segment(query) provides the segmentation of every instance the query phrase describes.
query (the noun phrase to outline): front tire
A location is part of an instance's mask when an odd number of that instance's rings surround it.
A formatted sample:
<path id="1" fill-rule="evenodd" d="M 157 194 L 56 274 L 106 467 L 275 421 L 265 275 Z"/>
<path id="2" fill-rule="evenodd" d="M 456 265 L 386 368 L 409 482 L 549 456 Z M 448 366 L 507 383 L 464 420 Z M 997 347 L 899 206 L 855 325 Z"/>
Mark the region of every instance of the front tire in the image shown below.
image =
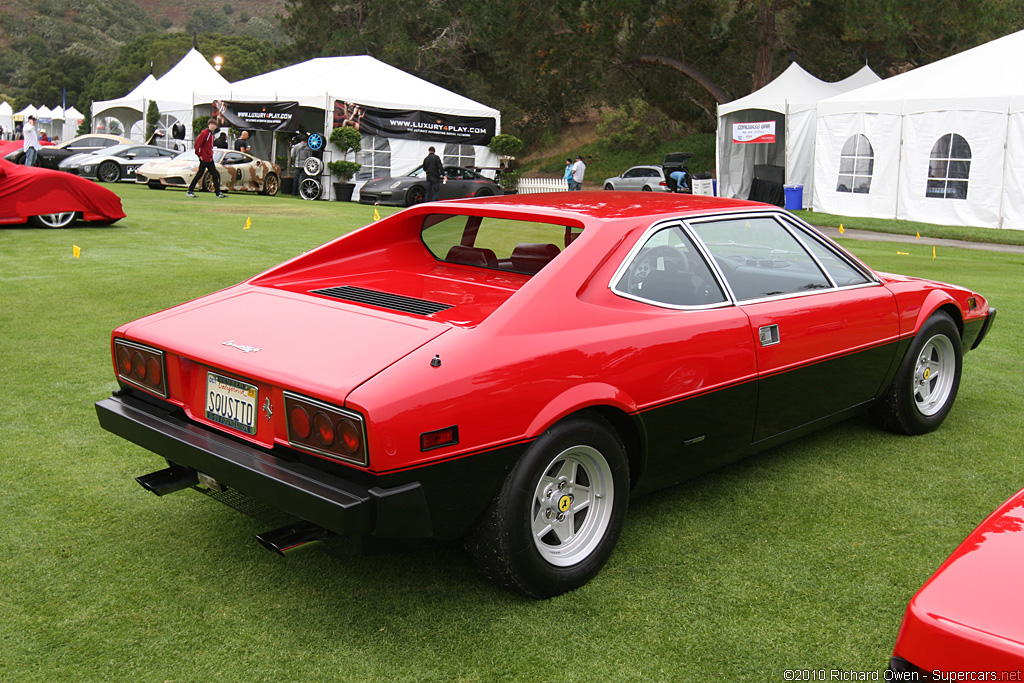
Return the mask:
<path id="1" fill-rule="evenodd" d="M 962 366 L 962 349 L 959 331 L 950 316 L 939 310 L 925 322 L 912 343 L 891 387 L 871 409 L 871 416 L 880 427 L 892 432 L 910 435 L 918 435 L 933 431 L 940 426 L 953 406 L 960 382 Z"/>
<path id="2" fill-rule="evenodd" d="M 406 207 L 425 202 L 426 193 L 424 187 L 418 185 L 409 188 L 406 197 Z"/>
<path id="3" fill-rule="evenodd" d="M 503 587 L 536 598 L 548 598 L 580 587 L 596 575 L 609 558 L 619 537 L 628 504 L 629 468 L 622 442 L 608 423 L 595 414 L 581 414 L 558 423 L 543 433 L 528 449 L 509 475 L 502 488 L 466 544 L 470 554 L 483 573 Z"/>
<path id="4" fill-rule="evenodd" d="M 614 187 L 611 183 L 607 183 L 606 185 L 605 183 L 604 190 L 607 191 L 614 191 Z"/>
<path id="5" fill-rule="evenodd" d="M 120 181 L 120 168 L 117 163 L 110 161 L 103 161 L 97 169 L 97 178 L 103 182 L 114 183 Z"/>

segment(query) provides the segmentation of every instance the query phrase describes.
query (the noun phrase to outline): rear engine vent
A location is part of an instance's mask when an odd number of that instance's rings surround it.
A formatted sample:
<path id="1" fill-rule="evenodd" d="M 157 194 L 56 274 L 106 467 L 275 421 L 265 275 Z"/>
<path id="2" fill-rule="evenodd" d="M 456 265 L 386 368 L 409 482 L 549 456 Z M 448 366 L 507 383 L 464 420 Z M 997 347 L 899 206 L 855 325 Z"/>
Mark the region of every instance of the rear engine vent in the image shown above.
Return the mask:
<path id="1" fill-rule="evenodd" d="M 311 293 L 352 302 L 366 304 L 382 308 L 426 316 L 451 308 L 452 306 L 431 301 L 419 299 L 351 286 L 336 287 L 314 290 Z"/>

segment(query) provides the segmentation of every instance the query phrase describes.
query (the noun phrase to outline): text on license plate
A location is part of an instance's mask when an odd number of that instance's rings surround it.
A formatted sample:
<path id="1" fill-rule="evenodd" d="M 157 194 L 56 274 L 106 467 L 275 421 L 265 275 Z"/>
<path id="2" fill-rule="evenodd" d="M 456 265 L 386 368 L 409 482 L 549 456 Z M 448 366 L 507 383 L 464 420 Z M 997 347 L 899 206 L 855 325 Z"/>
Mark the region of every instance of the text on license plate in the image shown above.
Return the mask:
<path id="1" fill-rule="evenodd" d="M 258 390 L 256 386 L 208 371 L 207 378 L 206 407 L 206 418 L 225 426 L 252 435 L 258 430 L 256 418 L 258 401 Z"/>

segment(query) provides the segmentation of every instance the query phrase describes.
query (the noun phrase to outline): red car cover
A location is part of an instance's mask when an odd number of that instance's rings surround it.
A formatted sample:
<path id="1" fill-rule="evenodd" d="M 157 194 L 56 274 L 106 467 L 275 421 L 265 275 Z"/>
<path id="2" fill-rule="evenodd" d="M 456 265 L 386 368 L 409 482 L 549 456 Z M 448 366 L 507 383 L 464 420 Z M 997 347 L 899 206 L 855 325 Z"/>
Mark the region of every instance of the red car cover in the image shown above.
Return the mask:
<path id="1" fill-rule="evenodd" d="M 0 158 L 0 223 L 24 223 L 31 216 L 73 211 L 81 213 L 82 220 L 112 222 L 125 217 L 120 198 L 113 192 L 88 180 L 63 172 L 40 168 L 17 165 Z"/>

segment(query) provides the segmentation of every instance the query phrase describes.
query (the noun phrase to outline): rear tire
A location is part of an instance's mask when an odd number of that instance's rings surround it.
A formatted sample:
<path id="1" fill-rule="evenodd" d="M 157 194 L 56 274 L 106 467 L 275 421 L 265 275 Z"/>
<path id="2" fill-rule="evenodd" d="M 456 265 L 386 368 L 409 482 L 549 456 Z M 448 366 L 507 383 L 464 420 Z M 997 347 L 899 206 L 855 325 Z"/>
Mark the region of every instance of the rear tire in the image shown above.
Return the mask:
<path id="1" fill-rule="evenodd" d="M 112 183 L 119 181 L 121 173 L 118 164 L 112 161 L 103 161 L 97 169 L 97 177 L 100 181 Z"/>
<path id="2" fill-rule="evenodd" d="M 621 532 L 629 496 L 629 469 L 624 447 L 611 426 L 597 414 L 584 413 L 561 421 L 544 432 L 527 450 L 508 476 L 501 490 L 467 541 L 467 549 L 482 572 L 503 587 L 536 598 L 547 598 L 581 587 L 598 573 L 610 556 Z"/>
<path id="3" fill-rule="evenodd" d="M 60 212 L 62 213 L 48 214 L 28 217 L 29 223 L 38 228 L 51 229 L 59 229 L 68 228 L 74 225 L 77 219 L 77 212 Z"/>
<path id="4" fill-rule="evenodd" d="M 889 390 L 870 409 L 871 416 L 878 426 L 892 432 L 910 435 L 918 435 L 933 431 L 940 426 L 953 406 L 960 382 L 962 366 L 962 348 L 959 332 L 951 317 L 943 311 L 937 311 L 923 325 L 911 345 Z"/>

